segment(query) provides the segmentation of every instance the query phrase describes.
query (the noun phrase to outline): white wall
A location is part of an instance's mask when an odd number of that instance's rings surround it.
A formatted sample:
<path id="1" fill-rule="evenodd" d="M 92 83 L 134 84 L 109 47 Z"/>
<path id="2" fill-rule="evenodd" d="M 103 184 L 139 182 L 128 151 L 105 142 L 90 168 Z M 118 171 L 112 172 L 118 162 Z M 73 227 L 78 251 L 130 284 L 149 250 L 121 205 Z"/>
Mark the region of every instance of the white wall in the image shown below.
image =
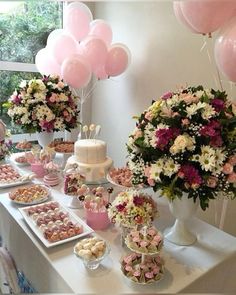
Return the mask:
<path id="1" fill-rule="evenodd" d="M 135 124 L 132 116 L 141 112 L 150 105 L 152 99 L 156 99 L 167 90 L 172 90 L 181 85 L 195 85 L 202 84 L 207 87 L 216 87 L 215 79 L 216 75 L 215 65 L 210 63 L 206 49 L 199 52 L 204 42 L 204 36 L 193 34 L 178 22 L 174 15 L 171 1 L 160 1 L 148 2 L 97 2 L 95 6 L 95 17 L 104 19 L 111 24 L 114 35 L 113 41 L 125 43 L 131 49 L 132 59 L 130 67 L 122 76 L 99 82 L 93 94 L 92 101 L 92 112 L 91 119 L 93 123 L 102 124 L 101 138 L 105 140 L 108 144 L 109 155 L 113 158 L 116 166 L 124 165 L 126 161 L 126 151 L 125 144 Z M 210 222 L 214 222 L 213 205 L 210 210 L 201 216 Z M 236 234 L 236 226 L 228 218 L 226 226 L 226 231 Z M 207 43 L 210 48 L 210 54 L 213 60 L 212 39 L 208 39 Z M 235 87 L 231 90 L 227 81 L 224 85 L 228 88 L 230 93 L 235 94 Z M 236 201 L 230 208 L 232 215 L 236 207 Z"/>

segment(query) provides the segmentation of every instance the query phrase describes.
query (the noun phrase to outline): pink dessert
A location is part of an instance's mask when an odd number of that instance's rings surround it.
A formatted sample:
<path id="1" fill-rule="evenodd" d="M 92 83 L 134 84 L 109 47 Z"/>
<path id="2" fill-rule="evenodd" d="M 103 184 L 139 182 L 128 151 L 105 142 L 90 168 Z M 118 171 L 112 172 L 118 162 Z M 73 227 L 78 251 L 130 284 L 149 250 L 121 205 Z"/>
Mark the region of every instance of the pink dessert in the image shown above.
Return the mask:
<path id="1" fill-rule="evenodd" d="M 59 184 L 60 180 L 59 176 L 56 174 L 47 174 L 49 175 L 45 175 L 43 179 L 44 183 L 47 185 L 51 186 L 55 186 Z"/>
<path id="2" fill-rule="evenodd" d="M 65 194 L 78 196 L 79 194 L 79 190 L 84 183 L 85 181 L 85 177 L 79 173 L 77 172 L 71 172 L 73 173 L 69 173 L 65 176 L 64 183 L 64 190 Z"/>

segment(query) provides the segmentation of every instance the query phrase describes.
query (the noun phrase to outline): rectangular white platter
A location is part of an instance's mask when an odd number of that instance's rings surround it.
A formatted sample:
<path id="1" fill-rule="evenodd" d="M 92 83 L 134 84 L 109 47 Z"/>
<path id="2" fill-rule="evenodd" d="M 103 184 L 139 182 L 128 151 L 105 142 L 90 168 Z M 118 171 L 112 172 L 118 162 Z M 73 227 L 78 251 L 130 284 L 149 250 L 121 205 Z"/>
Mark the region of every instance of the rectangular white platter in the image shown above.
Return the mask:
<path id="1" fill-rule="evenodd" d="M 21 208 L 18 209 L 21 213 L 25 221 L 34 233 L 47 248 L 49 248 L 69 242 L 87 235 L 88 235 L 95 231 L 87 225 L 84 221 L 75 214 L 62 205 L 60 205 L 59 209 L 69 214 L 69 218 L 73 223 L 77 223 L 83 227 L 83 231 L 82 233 L 66 239 L 55 242 L 50 242 L 45 238 L 43 234 L 40 230 L 38 226 L 34 223 L 33 219 L 27 214 L 27 210 L 34 207 L 39 206 L 37 205 L 35 206 L 29 206 Z M 41 204 L 42 206 L 55 201 L 52 201 Z"/>
<path id="2" fill-rule="evenodd" d="M 16 166 L 8 163 L 7 165 L 9 165 L 13 167 L 16 172 L 20 174 L 21 178 L 18 179 L 14 181 L 9 182 L 5 182 L 1 181 L 1 178 L 0 181 L 0 189 L 11 187 L 12 187 L 28 183 L 32 181 L 32 179 L 27 178 L 27 176 L 33 174 L 31 173 L 25 174 L 18 170 Z M 0 165 L 0 166 L 5 165 L 7 164 L 4 164 Z"/>

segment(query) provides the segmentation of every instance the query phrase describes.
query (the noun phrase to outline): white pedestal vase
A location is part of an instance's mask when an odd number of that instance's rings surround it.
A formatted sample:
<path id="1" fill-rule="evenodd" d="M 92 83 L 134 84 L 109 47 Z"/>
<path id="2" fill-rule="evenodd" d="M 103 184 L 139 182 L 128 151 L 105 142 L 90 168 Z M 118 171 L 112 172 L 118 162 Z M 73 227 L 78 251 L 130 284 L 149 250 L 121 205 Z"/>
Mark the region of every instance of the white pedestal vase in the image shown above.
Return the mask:
<path id="1" fill-rule="evenodd" d="M 65 131 L 65 140 L 68 141 L 73 141 L 73 142 L 77 141 L 80 131 L 80 127 L 78 127 L 73 129 L 69 132 L 70 131 Z"/>
<path id="2" fill-rule="evenodd" d="M 42 148 L 44 148 L 48 146 L 53 140 L 54 134 L 53 132 L 49 132 L 43 131 L 41 132 L 36 132 L 36 134 L 38 142 Z"/>
<path id="3" fill-rule="evenodd" d="M 171 228 L 169 228 L 164 231 L 164 235 L 167 240 L 175 244 L 183 246 L 187 246 L 193 244 L 196 240 L 197 238 L 195 234 L 190 231 L 189 231 L 188 227 L 189 219 L 194 216 L 196 212 L 199 205 L 199 200 L 197 199 L 195 203 L 192 197 L 189 199 L 187 194 L 183 192 L 183 195 L 181 199 L 180 199 L 176 197 L 173 201 L 169 202 L 169 207 L 172 214 L 176 219 L 175 223 L 174 224 Z"/>

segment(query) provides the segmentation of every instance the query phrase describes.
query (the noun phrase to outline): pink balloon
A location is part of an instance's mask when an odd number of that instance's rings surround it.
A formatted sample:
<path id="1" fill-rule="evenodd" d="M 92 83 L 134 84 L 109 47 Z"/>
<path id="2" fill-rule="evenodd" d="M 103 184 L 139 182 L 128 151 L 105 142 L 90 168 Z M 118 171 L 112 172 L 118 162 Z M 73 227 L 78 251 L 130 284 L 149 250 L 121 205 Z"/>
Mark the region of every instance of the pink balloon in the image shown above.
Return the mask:
<path id="1" fill-rule="evenodd" d="M 125 71 L 129 64 L 131 55 L 129 50 L 125 45 L 121 44 L 116 44 L 112 45 L 108 52 L 108 55 L 105 67 L 106 72 L 108 75 L 109 76 L 115 76 L 119 75 Z"/>
<path id="2" fill-rule="evenodd" d="M 216 39 L 215 46 L 215 57 L 216 63 L 220 71 L 231 81 L 236 82 L 236 28 L 236 19 L 222 32 L 222 34 Z"/>
<path id="3" fill-rule="evenodd" d="M 236 2 L 233 0 L 224 0 L 226 1 L 218 0 L 189 0 L 187 1 L 181 1 L 180 6 L 183 14 L 189 24 L 197 31 L 204 34 L 210 33 L 215 31 L 218 29 L 227 21 L 234 15 L 234 11 L 236 8 Z"/>
<path id="4" fill-rule="evenodd" d="M 42 48 L 44 49 L 39 50 L 35 57 L 35 63 L 38 70 L 42 75 L 46 75 L 55 74 L 60 76 L 61 74 L 61 70 L 60 66 L 56 61 L 54 57 L 50 55 L 50 54 L 46 48 Z"/>
<path id="5" fill-rule="evenodd" d="M 62 35 L 58 35 L 49 45 L 49 51 L 50 49 L 52 54 L 55 58 L 56 60 L 60 65 L 64 60 L 64 59 L 73 54 L 77 52 L 77 42 L 70 36 L 64 33 Z"/>
<path id="6" fill-rule="evenodd" d="M 65 9 L 64 14 L 65 15 L 72 9 L 79 9 L 86 13 L 89 18 L 89 21 L 92 21 L 93 17 L 92 13 L 88 6 L 81 2 L 73 2 L 68 5 L 67 5 Z"/>
<path id="7" fill-rule="evenodd" d="M 89 60 L 91 67 L 92 71 L 94 72 L 100 67 L 104 65 L 106 61 L 108 51 L 105 42 L 100 39 L 96 37 L 92 36 L 89 36 L 81 42 L 80 47 L 80 52 L 82 51 L 84 56 Z"/>
<path id="8" fill-rule="evenodd" d="M 64 33 L 66 32 L 62 29 L 56 29 L 52 31 L 48 36 L 47 40 L 47 44 L 49 47 L 51 43 L 52 45 L 52 43 L 58 36 L 63 34 Z"/>
<path id="9" fill-rule="evenodd" d="M 103 20 L 99 19 L 96 19 L 90 23 L 90 30 L 89 35 L 93 35 L 103 40 L 106 44 L 108 46 L 111 44 L 112 40 L 112 30 L 109 24 Z"/>
<path id="10" fill-rule="evenodd" d="M 180 2 L 178 1 L 174 1 L 173 3 L 173 7 L 175 15 L 178 21 L 186 27 L 193 33 L 200 33 L 194 29 L 186 19 L 183 14 L 181 9 Z"/>
<path id="11" fill-rule="evenodd" d="M 103 67 L 102 65 L 99 69 L 98 67 L 94 72 L 95 77 L 96 76 L 98 80 L 103 80 L 108 78 L 108 74 L 106 72 L 104 64 Z"/>
<path id="12" fill-rule="evenodd" d="M 72 87 L 76 88 L 85 87 L 89 82 L 91 78 L 91 72 L 90 65 L 84 60 L 82 56 L 78 55 L 72 55 L 74 56 L 68 58 L 63 62 L 62 67 L 62 78 Z"/>
<path id="13" fill-rule="evenodd" d="M 85 37 L 87 36 L 89 32 L 89 28 L 90 18 L 86 12 L 82 9 L 78 7 L 74 7 L 70 9 L 69 9 L 64 18 L 64 28 L 74 37 L 76 41 L 80 41 Z"/>

